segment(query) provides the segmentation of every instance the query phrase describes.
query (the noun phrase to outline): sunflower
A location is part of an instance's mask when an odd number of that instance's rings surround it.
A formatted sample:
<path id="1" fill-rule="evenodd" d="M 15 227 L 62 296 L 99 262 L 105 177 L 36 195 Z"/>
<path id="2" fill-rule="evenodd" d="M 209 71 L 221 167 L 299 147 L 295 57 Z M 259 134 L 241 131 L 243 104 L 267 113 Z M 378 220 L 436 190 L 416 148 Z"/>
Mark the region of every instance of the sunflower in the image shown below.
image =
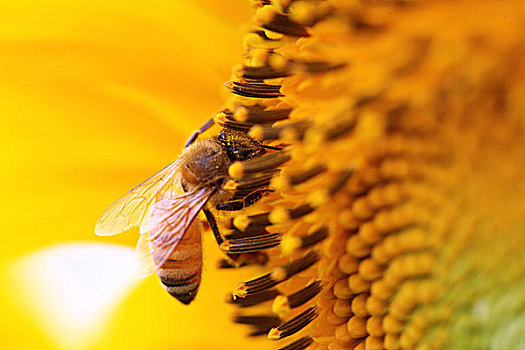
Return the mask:
<path id="1" fill-rule="evenodd" d="M 214 93 L 221 79 L 217 71 L 238 62 L 240 41 L 218 17 L 233 23 L 247 16 L 240 4 L 225 10 L 215 4 L 181 4 L 97 3 L 71 8 L 61 3 L 4 5 L 7 20 L 3 24 L 2 65 L 9 68 L 2 78 L 3 106 L 8 114 L 4 182 L 9 184 L 4 229 L 10 235 L 3 256 L 5 315 L 9 332 L 2 337 L 7 348 L 176 348 L 385 349 L 522 349 L 525 330 L 524 199 L 524 69 L 523 62 L 525 10 L 519 2 L 305 1 L 252 1 L 256 10 L 244 42 L 245 57 L 227 85 L 232 93 L 216 120 L 224 126 L 242 128 L 260 142 L 277 149 L 266 157 L 234 164 L 230 169 L 234 187 L 251 182 L 260 170 L 270 169 L 272 193 L 220 224 L 229 238 L 223 251 L 264 250 L 269 259 L 266 265 L 241 272 L 217 271 L 209 264 L 208 279 L 191 310 L 176 304 L 151 278 L 133 291 L 125 270 L 118 274 L 108 267 L 126 265 L 130 252 L 121 246 L 61 246 L 34 253 L 44 247 L 89 238 L 102 201 L 107 203 L 174 156 L 192 130 L 221 104 Z M 83 299 L 65 305 L 63 294 L 77 273 L 65 274 L 61 264 L 79 256 L 83 263 L 96 255 L 108 271 L 107 290 L 113 304 L 103 304 L 112 315 L 93 314 L 106 331 L 74 332 L 91 328 L 70 316 Z M 236 308 L 234 322 L 251 325 L 251 334 L 270 339 L 241 338 L 242 330 L 226 323 L 228 307 L 218 302 L 225 290 L 232 289 L 228 300 Z M 213 260 L 217 250 L 210 240 L 207 260 Z M 132 244 L 134 238 L 117 238 L 111 242 Z M 128 289 L 132 294 L 118 307 Z M 206 34 L 196 38 L 196 26 Z M 184 84 L 174 86 L 175 77 Z"/>
<path id="2" fill-rule="evenodd" d="M 522 4 L 514 1 L 492 2 L 285 1 L 257 2 L 253 22 L 259 27 L 244 39 L 247 57 L 227 85 L 236 97 L 229 99 L 230 125 L 254 124 L 248 134 L 262 142 L 281 147 L 283 169 L 271 181 L 274 192 L 232 219 L 229 249 L 265 248 L 275 236 L 280 238 L 280 246 L 268 252 L 270 259 L 268 272 L 245 281 L 233 290 L 231 302 L 240 308 L 235 321 L 252 325 L 255 334 L 264 334 L 281 349 L 516 349 L 524 347 L 525 220 L 524 179 L 525 164 L 524 91 L 525 12 Z M 247 161 L 230 166 L 230 173 L 240 184 L 253 182 L 253 162 Z M 254 112 L 263 105 L 266 111 L 288 111 L 288 119 L 269 126 L 266 119 L 258 122 Z M 261 167 L 274 167 L 269 158 L 260 159 Z"/>

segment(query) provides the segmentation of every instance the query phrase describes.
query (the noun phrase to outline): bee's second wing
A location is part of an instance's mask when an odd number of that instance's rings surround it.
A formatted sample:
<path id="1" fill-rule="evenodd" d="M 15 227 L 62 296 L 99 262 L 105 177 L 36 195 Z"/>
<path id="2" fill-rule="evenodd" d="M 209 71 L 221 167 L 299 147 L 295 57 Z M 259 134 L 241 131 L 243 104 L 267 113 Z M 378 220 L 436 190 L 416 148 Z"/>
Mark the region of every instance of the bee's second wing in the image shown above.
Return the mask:
<path id="1" fill-rule="evenodd" d="M 149 234 L 147 232 L 140 235 L 139 240 L 136 246 L 135 253 L 137 263 L 136 266 L 136 276 L 140 278 L 146 277 L 155 271 L 155 265 L 152 254 L 152 249 L 149 238 Z"/>
<path id="2" fill-rule="evenodd" d="M 113 204 L 104 212 L 98 221 L 95 229 L 96 235 L 110 235 L 117 234 L 141 223 L 147 211 L 151 208 L 153 203 L 165 197 L 169 196 L 173 197 L 181 193 L 172 193 L 182 188 L 178 183 L 180 180 L 180 167 L 182 163 L 181 158 L 179 158 L 149 179 L 140 184 L 128 192 Z"/>
<path id="3" fill-rule="evenodd" d="M 143 276 L 148 274 L 161 267 L 173 252 L 177 245 L 184 235 L 194 220 L 198 213 L 203 207 L 215 191 L 215 189 L 209 187 L 205 187 L 196 191 L 172 198 L 165 198 L 154 204 L 140 228 L 141 234 L 136 251 L 138 255 L 139 267 L 138 273 Z"/>

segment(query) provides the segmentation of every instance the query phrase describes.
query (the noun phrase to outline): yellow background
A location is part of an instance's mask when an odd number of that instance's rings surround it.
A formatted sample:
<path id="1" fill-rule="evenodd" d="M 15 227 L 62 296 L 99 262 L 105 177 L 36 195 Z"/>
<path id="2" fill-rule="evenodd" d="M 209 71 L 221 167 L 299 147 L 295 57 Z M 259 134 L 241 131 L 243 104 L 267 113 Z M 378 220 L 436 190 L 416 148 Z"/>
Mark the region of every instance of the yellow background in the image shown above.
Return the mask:
<path id="1" fill-rule="evenodd" d="M 42 290 L 56 287 L 51 276 L 41 274 L 39 268 L 26 267 L 28 259 L 56 246 L 70 247 L 72 243 L 115 243 L 132 247 L 138 238 L 136 230 L 111 238 L 95 236 L 93 230 L 96 221 L 104 209 L 126 191 L 170 162 L 178 155 L 188 135 L 221 108 L 224 81 L 228 80 L 232 66 L 241 61 L 242 24 L 249 22 L 249 2 L 238 0 L 230 1 L 226 8 L 221 2 L 181 0 L 159 1 L 77 1 L 73 0 L 19 1 L 2 1 L 0 5 L 0 77 L 2 221 L 0 312 L 0 337 L 3 349 L 226 349 L 249 346 L 252 350 L 263 344 L 244 337 L 248 329 L 230 324 L 232 309 L 223 302 L 224 295 L 240 281 L 239 274 L 215 270 L 215 265 L 220 253 L 212 238 L 205 237 L 205 269 L 201 289 L 197 298 L 190 306 L 183 306 L 168 295 L 153 276 L 139 282 L 137 286 L 114 300 L 114 311 L 108 309 L 108 322 L 95 321 L 102 330 L 97 333 L 94 326 L 84 327 L 79 338 L 74 338 L 64 329 L 48 324 L 63 305 L 47 303 Z"/>

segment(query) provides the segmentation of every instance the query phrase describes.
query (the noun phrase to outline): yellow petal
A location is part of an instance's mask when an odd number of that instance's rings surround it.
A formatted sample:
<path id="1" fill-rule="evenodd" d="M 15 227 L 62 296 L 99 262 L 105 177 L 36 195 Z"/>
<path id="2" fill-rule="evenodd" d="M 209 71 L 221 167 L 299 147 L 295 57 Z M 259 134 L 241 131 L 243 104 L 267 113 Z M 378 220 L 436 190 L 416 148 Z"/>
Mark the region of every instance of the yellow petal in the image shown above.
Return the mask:
<path id="1" fill-rule="evenodd" d="M 237 26 L 248 17 L 247 3 L 232 1 L 232 10 L 226 21 L 216 15 L 228 9 L 212 2 L 176 1 L 101 1 L 79 2 L 52 0 L 11 2 L 1 1 L 0 48 L 1 163 L 2 203 L 0 207 L 4 237 L 0 256 L 1 278 L 2 338 L 4 347 L 14 349 L 98 348 L 102 349 L 201 348 L 224 348 L 244 338 L 244 329 L 230 327 L 223 299 L 228 287 L 227 278 L 215 269 L 214 264 L 221 254 L 214 241 L 205 240 L 209 247 L 201 292 L 190 308 L 185 308 L 164 292 L 155 277 L 143 281 L 125 300 L 122 295 L 112 297 L 113 305 L 106 310 L 107 323 L 103 333 L 80 327 L 73 329 L 74 317 L 68 319 L 67 308 L 83 306 L 78 300 L 68 304 L 52 295 L 63 291 L 44 270 L 45 263 L 59 258 L 55 250 L 41 251 L 48 247 L 74 241 L 103 242 L 93 234 L 95 222 L 105 208 L 122 194 L 172 161 L 177 156 L 190 133 L 222 107 L 221 84 L 229 78 L 231 68 L 241 57 L 241 33 Z M 15 261 L 27 256 L 36 275 L 18 273 L 16 285 L 10 272 Z M 137 231 L 103 241 L 133 246 L 137 239 Z"/>

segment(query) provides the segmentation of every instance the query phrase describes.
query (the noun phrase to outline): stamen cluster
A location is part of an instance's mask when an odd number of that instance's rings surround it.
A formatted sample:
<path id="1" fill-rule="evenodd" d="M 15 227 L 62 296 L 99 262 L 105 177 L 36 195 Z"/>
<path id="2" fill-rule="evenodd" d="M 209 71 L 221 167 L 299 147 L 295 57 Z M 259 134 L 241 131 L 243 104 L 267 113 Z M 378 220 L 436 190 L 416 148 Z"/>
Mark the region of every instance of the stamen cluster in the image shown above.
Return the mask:
<path id="1" fill-rule="evenodd" d="M 274 191 L 227 222 L 230 232 L 222 248 L 229 253 L 268 253 L 269 272 L 239 285 L 229 301 L 240 308 L 234 322 L 251 325 L 254 335 L 266 334 L 270 340 L 291 339 L 280 350 L 323 349 L 435 349 L 452 348 L 480 348 L 479 341 L 498 334 L 498 325 L 486 319 L 485 324 L 469 315 L 482 300 L 502 298 L 516 309 L 523 303 L 512 297 L 514 289 L 525 281 L 525 267 L 518 263 L 525 246 L 523 173 L 525 169 L 524 98 L 525 67 L 522 59 L 525 48 L 523 20 L 525 13 L 515 2 L 479 3 L 467 1 L 436 3 L 401 1 L 280 1 L 255 1 L 254 28 L 245 38 L 246 61 L 234 70 L 233 80 L 226 85 L 233 94 L 227 110 L 217 117 L 218 122 L 243 131 L 277 151 L 230 166 L 233 187 L 248 189 L 265 182 Z M 498 319 L 508 323 L 520 314 L 509 306 L 515 313 Z M 493 17 L 488 22 L 482 14 L 491 13 Z"/>

